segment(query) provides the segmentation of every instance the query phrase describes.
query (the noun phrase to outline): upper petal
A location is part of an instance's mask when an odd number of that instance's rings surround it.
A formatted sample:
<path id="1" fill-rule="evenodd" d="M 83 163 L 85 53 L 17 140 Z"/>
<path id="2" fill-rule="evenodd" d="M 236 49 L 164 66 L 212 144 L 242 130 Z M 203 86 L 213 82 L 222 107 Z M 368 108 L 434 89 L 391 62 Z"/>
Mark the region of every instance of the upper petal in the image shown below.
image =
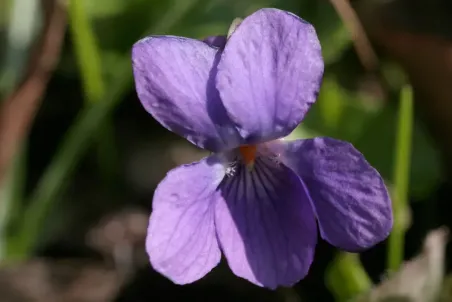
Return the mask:
<path id="1" fill-rule="evenodd" d="M 308 23 L 293 14 L 276 9 L 261 9 L 243 20 L 228 41 L 218 66 L 217 87 L 224 105 L 232 121 L 236 124 L 242 137 L 247 139 L 248 143 L 254 143 L 271 140 L 288 135 L 301 121 L 311 105 L 316 100 L 322 79 L 324 66 L 322 57 L 320 44 L 314 28 Z"/>
<path id="2" fill-rule="evenodd" d="M 322 237 L 335 246 L 350 251 L 357 251 L 368 248 L 385 239 L 390 233 L 393 223 L 393 218 L 390 198 L 383 180 L 379 174 L 365 159 L 362 154 L 349 143 L 329 138 L 317 138 L 313 139 L 300 140 L 284 143 L 280 151 L 281 159 L 300 176 L 308 188 L 316 213 Z"/>
<path id="3" fill-rule="evenodd" d="M 236 275 L 246 279 L 255 284 L 273 289 L 279 286 L 290 286 L 306 276 L 313 259 L 317 237 L 317 229 L 314 215 L 305 189 L 299 178 L 289 169 L 281 165 L 277 165 L 268 159 L 258 158 L 255 163 L 254 168 L 251 172 L 244 166 L 238 166 L 235 175 L 226 179 L 220 187 L 223 197 L 217 204 L 215 220 L 218 238 L 221 247 L 227 259 L 229 266 Z"/>
<path id="4" fill-rule="evenodd" d="M 160 183 L 155 192 L 153 202 L 153 209 L 150 219 L 146 241 L 146 249 L 154 269 L 178 284 L 184 284 L 193 282 L 201 278 L 219 263 L 221 254 L 216 237 L 214 222 L 214 205 L 218 195 L 215 190 L 224 177 L 224 167 L 216 157 L 208 157 L 199 162 L 188 165 L 181 166 L 169 172 L 165 179 Z"/>
<path id="5" fill-rule="evenodd" d="M 230 148 L 229 144 L 235 146 L 234 142 L 237 132 L 228 117 L 219 97 L 218 92 L 214 84 L 217 60 L 218 60 L 217 49 L 197 40 L 170 36 L 144 38 L 133 46 L 132 54 L 133 68 L 137 93 L 145 109 L 166 128 L 182 136 L 199 147 L 215 151 Z"/>

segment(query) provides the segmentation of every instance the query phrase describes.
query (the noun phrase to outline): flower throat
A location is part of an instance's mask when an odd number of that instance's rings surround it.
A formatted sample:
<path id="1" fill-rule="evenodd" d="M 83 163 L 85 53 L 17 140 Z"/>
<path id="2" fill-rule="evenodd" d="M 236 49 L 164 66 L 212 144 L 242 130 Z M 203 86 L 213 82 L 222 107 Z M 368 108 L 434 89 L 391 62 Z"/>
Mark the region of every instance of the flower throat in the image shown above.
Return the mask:
<path id="1" fill-rule="evenodd" d="M 239 147 L 239 151 L 243 162 L 249 169 L 252 169 L 253 167 L 256 156 L 257 150 L 257 146 L 255 145 L 244 145 Z"/>

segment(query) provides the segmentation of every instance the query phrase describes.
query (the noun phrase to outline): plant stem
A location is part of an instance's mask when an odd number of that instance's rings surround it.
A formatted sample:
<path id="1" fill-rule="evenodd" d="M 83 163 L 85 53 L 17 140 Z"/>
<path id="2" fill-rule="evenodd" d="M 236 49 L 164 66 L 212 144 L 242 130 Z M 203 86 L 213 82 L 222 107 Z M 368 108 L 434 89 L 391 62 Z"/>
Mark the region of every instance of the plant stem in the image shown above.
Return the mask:
<path id="1" fill-rule="evenodd" d="M 408 196 L 410 170 L 411 156 L 412 129 L 413 125 L 413 103 L 412 90 L 410 86 L 406 86 L 401 90 L 398 120 L 398 126 L 396 139 L 395 158 L 393 181 L 394 185 L 392 198 L 394 222 L 393 229 L 390 235 L 388 245 L 387 266 L 388 270 L 393 272 L 398 270 L 404 259 L 404 240 L 405 234 L 408 224 L 409 211 Z"/>

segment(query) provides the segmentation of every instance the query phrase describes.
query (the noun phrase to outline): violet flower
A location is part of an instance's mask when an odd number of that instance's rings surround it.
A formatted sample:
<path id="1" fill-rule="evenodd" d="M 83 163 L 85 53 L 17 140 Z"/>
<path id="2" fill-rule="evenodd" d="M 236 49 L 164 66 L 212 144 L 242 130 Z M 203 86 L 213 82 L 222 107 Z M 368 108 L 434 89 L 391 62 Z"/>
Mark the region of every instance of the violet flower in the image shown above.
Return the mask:
<path id="1" fill-rule="evenodd" d="M 151 263 L 156 270 L 178 284 L 187 284 L 200 279 L 218 264 L 223 253 L 234 274 L 258 285 L 273 288 L 292 285 L 306 276 L 313 259 L 319 227 L 321 237 L 333 245 L 347 251 L 358 251 L 368 248 L 385 239 L 391 231 L 393 221 L 390 200 L 383 181 L 379 174 L 351 144 L 330 138 L 320 138 L 291 141 L 280 140 L 295 129 L 317 98 L 324 70 L 321 49 L 315 30 L 311 25 L 293 14 L 275 9 L 261 9 L 243 20 L 226 42 L 226 37 L 213 37 L 203 42 L 187 38 L 170 36 L 156 36 L 145 38 L 134 45 L 132 55 L 136 90 L 145 109 L 166 128 L 182 136 L 197 146 L 215 152 L 210 156 L 194 163 L 178 167 L 168 173 L 156 189 L 146 242 L 146 247 Z"/>

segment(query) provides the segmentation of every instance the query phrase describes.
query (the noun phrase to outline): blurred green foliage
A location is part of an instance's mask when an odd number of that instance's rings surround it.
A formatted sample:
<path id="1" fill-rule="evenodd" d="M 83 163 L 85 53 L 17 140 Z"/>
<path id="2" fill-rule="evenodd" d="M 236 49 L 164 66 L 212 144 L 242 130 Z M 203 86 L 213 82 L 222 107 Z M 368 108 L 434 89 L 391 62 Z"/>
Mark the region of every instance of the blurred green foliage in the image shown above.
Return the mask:
<path id="1" fill-rule="evenodd" d="M 232 20 L 237 17 L 244 17 L 261 7 L 276 7 L 290 11 L 313 23 L 319 36 L 326 65 L 324 82 L 318 100 L 302 125 L 291 134 L 291 139 L 319 136 L 329 136 L 352 142 L 391 184 L 398 177 L 410 180 L 410 186 L 402 189 L 402 193 L 421 198 L 427 195 L 439 182 L 441 176 L 439 157 L 426 132 L 416 119 L 412 130 L 410 123 L 406 123 L 413 134 L 412 147 L 404 150 L 412 152 L 411 169 L 402 166 L 401 176 L 392 176 L 395 164 L 394 153 L 397 145 L 396 137 L 399 120 L 396 102 L 405 80 L 401 74 L 391 73 L 390 82 L 392 90 L 386 100 L 371 92 L 343 86 L 343 82 L 349 78 L 359 63 L 347 61 L 347 54 L 353 51 L 351 37 L 329 1 L 305 0 L 170 0 L 166 1 L 154 0 L 70 0 L 68 4 L 70 23 L 70 39 L 62 56 L 57 74 L 81 79 L 86 103 L 61 142 L 50 163 L 29 195 L 23 197 L 24 167 L 24 156 L 19 154 L 8 178 L 3 184 L 0 231 L 0 255 L 5 260 L 25 259 L 32 256 L 37 247 L 46 243 L 43 236 L 43 231 L 53 208 L 57 205 L 73 173 L 94 139 L 98 139 L 101 147 L 103 135 L 112 135 L 101 130 L 109 127 L 111 114 L 127 93 L 131 91 L 133 82 L 130 61 L 130 49 L 137 40 L 148 34 L 166 34 L 187 36 L 199 39 L 212 35 L 225 34 Z M 357 259 L 348 255 L 339 255 L 337 266 L 332 268 L 327 281 L 333 289 L 338 288 L 337 281 L 342 280 L 351 286 L 349 290 L 343 288 L 337 292 L 338 297 L 345 297 L 368 288 L 370 282 Z M 0 13 L 0 38 L 7 43 L 0 44 L 0 54 L 3 60 L 14 46 L 10 40 L 6 39 L 12 15 Z M 18 77 L 23 77 L 26 56 L 18 60 L 12 68 L 10 62 L 3 64 L 1 72 L 11 68 L 20 73 Z M 111 158 L 111 151 L 117 148 L 114 140 L 109 140 L 106 146 L 98 148 L 99 158 Z M 12 11 L 14 0 L 0 2 L 0 12 Z M 39 18 L 35 18 L 27 26 L 29 31 L 38 26 Z M 15 81 L 1 92 L 6 93 L 18 85 Z M 345 69 L 336 67 L 346 64 Z M 7 229 L 6 224 L 15 226 Z"/>
<path id="2" fill-rule="evenodd" d="M 352 254 L 343 252 L 337 255 L 332 263 L 326 273 L 325 281 L 328 287 L 335 295 L 336 301 L 341 302 L 349 301 L 355 297 L 371 289 L 372 283 L 365 270 L 362 268 L 358 254 Z"/>

